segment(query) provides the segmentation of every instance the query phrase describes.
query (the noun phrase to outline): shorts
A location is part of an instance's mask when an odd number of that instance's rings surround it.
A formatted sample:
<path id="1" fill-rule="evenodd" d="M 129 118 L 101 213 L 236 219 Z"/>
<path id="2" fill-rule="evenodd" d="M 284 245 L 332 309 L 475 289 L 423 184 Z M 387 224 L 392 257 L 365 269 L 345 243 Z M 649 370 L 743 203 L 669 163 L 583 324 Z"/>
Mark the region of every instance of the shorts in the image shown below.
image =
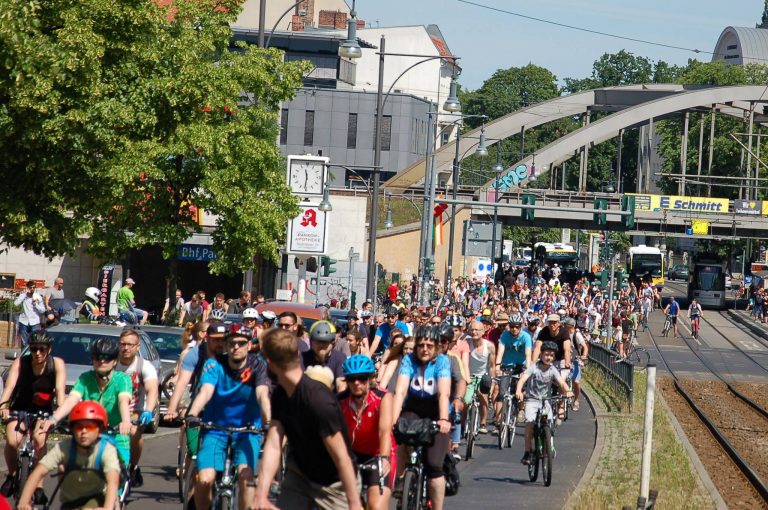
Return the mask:
<path id="1" fill-rule="evenodd" d="M 498 402 L 502 401 L 507 392 L 510 391 L 514 394 L 517 386 L 510 388 L 510 384 L 514 381 L 516 386 L 519 376 L 525 369 L 520 365 L 514 365 L 509 367 L 501 367 L 505 372 L 499 379 L 498 387 L 499 391 L 497 392 L 496 401 Z M 509 373 L 505 371 L 513 369 L 512 373 L 516 374 L 514 377 Z"/>
<path id="2" fill-rule="evenodd" d="M 679 318 L 675 315 L 671 315 L 670 318 L 671 323 L 672 325 L 676 325 L 677 323 L 677 318 Z"/>
<path id="3" fill-rule="evenodd" d="M 542 402 L 539 400 L 525 400 L 525 421 L 528 423 L 533 423 L 536 419 L 537 414 L 542 407 Z M 544 401 L 545 408 L 544 409 L 544 414 L 548 416 L 552 416 L 552 410 L 550 401 Z"/>
<path id="4" fill-rule="evenodd" d="M 473 401 L 475 391 L 479 391 L 480 386 L 482 377 L 480 376 L 472 376 L 467 386 L 464 397 L 464 403 L 468 405 Z"/>
<path id="5" fill-rule="evenodd" d="M 326 510 L 348 510 L 347 497 L 342 482 L 338 481 L 330 485 L 324 486 L 310 480 L 303 475 L 293 461 L 289 460 L 286 467 L 284 480 L 281 485 L 281 490 L 277 502 L 278 508 L 296 510 L 309 510 L 313 509 Z M 360 485 L 359 476 L 356 481 L 358 488 Z"/>
<path id="6" fill-rule="evenodd" d="M 571 375 L 571 381 L 576 382 L 580 381 L 581 375 L 581 365 L 578 360 L 574 360 L 572 363 L 572 367 L 570 375 Z"/>
<path id="7" fill-rule="evenodd" d="M 116 435 L 108 434 L 104 434 L 111 437 L 110 443 L 112 443 L 115 447 L 117 451 L 119 459 L 124 466 L 130 466 L 130 441 L 129 436 L 120 434 Z"/>
<path id="8" fill-rule="evenodd" d="M 202 439 L 197 458 L 197 470 L 208 469 L 213 469 L 217 471 L 223 471 L 226 458 L 227 435 L 213 431 L 205 431 L 202 435 Z M 233 464 L 237 466 L 242 465 L 248 466 L 255 472 L 259 460 L 262 436 L 259 434 L 239 433 L 234 435 L 233 444 Z"/>

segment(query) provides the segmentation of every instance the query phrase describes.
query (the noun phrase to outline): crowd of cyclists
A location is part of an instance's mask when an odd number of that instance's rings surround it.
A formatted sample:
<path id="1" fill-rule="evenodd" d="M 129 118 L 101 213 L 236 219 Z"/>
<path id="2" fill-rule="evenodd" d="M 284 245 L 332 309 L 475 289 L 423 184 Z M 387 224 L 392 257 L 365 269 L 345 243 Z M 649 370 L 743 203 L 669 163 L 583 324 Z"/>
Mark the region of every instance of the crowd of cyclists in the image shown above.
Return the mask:
<path id="1" fill-rule="evenodd" d="M 401 498 L 408 437 L 425 437 L 424 464 L 431 508 L 439 510 L 460 485 L 454 463 L 460 459 L 468 406 L 477 396 L 480 406 L 479 435 L 495 432 L 503 398 L 510 393 L 523 402 L 519 414 L 527 422 L 522 463 L 532 460 L 532 422 L 554 385 L 571 400 L 570 410 L 579 411 L 581 369 L 587 359 L 590 343 L 616 339 L 617 363 L 654 306 L 654 290 L 647 284 L 620 289 L 613 301 L 585 277 L 567 281 L 559 267 L 511 269 L 502 281 L 458 279 L 450 284 L 444 297 L 427 306 L 405 305 L 399 298 L 375 312 L 370 302 L 349 311 L 344 326 L 330 319 L 315 321 L 306 332 L 301 318 L 292 312 L 258 312 L 248 299 L 233 302 L 241 321 L 227 324 L 211 313 L 188 326 L 164 421 L 182 421 L 181 436 L 198 473 L 185 498 L 197 509 L 211 508 L 220 474 L 228 461 L 235 466 L 239 508 L 360 508 L 388 508 L 392 497 Z M 7 432 L 5 458 L 9 473 L 0 492 L 17 498 L 18 509 L 49 503 L 41 482 L 49 471 L 63 471 L 59 506 L 67 508 L 119 508 L 126 478 L 134 488 L 144 483 L 140 468 L 143 427 L 151 422 L 160 391 L 156 372 L 138 353 L 139 335 L 127 326 L 118 339 L 99 338 L 90 345 L 93 369 L 82 374 L 65 395 L 65 365 L 50 355 L 52 338 L 41 330 L 30 335 L 29 354 L 13 361 L 0 406 Z M 34 441 L 36 462 L 23 487 L 18 487 L 17 449 L 28 426 Z M 46 450 L 46 436 L 64 423 L 72 437 Z M 568 415 L 565 402 L 551 410 L 559 424 Z M 31 422 L 26 416 L 45 417 Z"/>

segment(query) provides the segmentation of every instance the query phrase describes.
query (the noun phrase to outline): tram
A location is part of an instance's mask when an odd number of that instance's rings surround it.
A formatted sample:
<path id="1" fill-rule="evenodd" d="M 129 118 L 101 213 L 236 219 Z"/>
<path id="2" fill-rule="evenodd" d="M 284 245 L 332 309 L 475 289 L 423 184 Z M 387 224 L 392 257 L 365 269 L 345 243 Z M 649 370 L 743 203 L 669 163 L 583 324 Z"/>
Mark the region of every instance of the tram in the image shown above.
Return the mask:
<path id="1" fill-rule="evenodd" d="M 693 259 L 689 274 L 688 295 L 689 302 L 694 296 L 703 308 L 718 309 L 723 309 L 726 305 L 726 290 L 725 286 L 726 266 L 723 260 L 713 255 L 699 255 Z"/>

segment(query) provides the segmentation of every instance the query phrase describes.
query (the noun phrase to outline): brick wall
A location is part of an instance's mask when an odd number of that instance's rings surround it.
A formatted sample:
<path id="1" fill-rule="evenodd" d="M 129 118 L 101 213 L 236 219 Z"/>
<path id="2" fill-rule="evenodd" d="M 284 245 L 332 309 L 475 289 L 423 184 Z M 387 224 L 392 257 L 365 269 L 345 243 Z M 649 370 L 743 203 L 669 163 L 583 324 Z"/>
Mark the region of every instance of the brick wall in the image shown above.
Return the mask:
<path id="1" fill-rule="evenodd" d="M 346 29 L 347 16 L 344 12 L 321 10 L 319 13 L 318 22 L 318 27 L 331 27 L 337 29 Z"/>
<path id="2" fill-rule="evenodd" d="M 293 15 L 292 18 L 292 31 L 295 32 L 300 32 L 304 31 L 304 19 L 302 16 L 298 15 Z"/>

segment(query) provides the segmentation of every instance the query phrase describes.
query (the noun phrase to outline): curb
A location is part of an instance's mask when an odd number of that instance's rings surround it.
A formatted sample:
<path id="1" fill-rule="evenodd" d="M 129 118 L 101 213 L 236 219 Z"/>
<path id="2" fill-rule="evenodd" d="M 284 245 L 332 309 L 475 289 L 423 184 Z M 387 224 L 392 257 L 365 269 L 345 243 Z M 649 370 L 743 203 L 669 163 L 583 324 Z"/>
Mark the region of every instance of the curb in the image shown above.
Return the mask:
<path id="1" fill-rule="evenodd" d="M 699 483 L 703 486 L 704 490 L 710 497 L 716 505 L 717 510 L 727 510 L 727 506 L 705 468 L 701 462 L 699 457 L 694 448 L 690 443 L 685 433 L 662 394 L 661 391 L 656 391 L 656 399 L 661 405 L 672 427 L 690 459 L 693 468 L 698 476 Z"/>
<path id="2" fill-rule="evenodd" d="M 757 324 L 741 316 L 742 315 L 729 309 L 727 312 L 730 317 L 736 322 L 745 327 L 751 331 L 755 334 L 763 338 L 768 338 L 768 331 Z"/>
<path id="3" fill-rule="evenodd" d="M 598 407 L 595 403 L 589 396 L 588 392 L 582 387 L 581 392 L 581 396 L 585 398 L 593 414 L 595 423 L 595 435 L 592 454 L 579 481 L 569 496 L 565 503 L 564 508 L 572 508 L 572 503 L 576 501 L 580 495 L 586 488 L 592 479 L 598 464 L 600 460 L 605 442 L 604 431 L 604 413 L 602 409 L 598 411 Z"/>

